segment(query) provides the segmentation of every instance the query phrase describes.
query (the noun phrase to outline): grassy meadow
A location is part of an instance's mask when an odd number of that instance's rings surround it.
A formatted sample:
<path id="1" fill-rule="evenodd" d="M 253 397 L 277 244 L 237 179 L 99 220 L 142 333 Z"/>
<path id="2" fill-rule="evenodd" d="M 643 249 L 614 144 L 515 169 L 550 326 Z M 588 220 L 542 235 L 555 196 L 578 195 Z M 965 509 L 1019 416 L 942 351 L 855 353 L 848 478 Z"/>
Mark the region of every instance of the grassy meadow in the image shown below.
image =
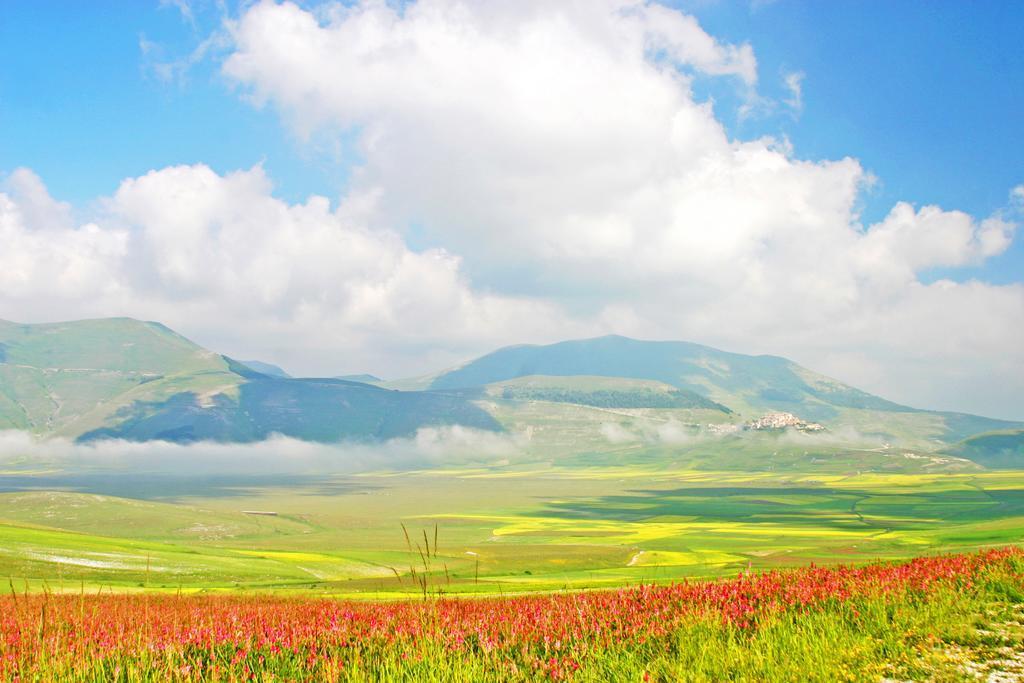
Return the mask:
<path id="1" fill-rule="evenodd" d="M 414 595 L 424 573 L 433 587 L 451 594 L 508 593 L 617 586 L 732 575 L 744 570 L 901 558 L 1024 542 L 1024 473 L 1009 471 L 911 473 L 747 472 L 695 470 L 637 464 L 584 467 L 535 463 L 342 475 L 218 475 L 200 476 L 46 473 L 0 475 L 0 573 L 20 588 L 192 591 L 292 591 L 354 597 Z M 422 566 L 421 549 L 436 542 L 437 557 L 428 569 Z"/>
<path id="2" fill-rule="evenodd" d="M 0 595 L 0 678 L 18 680 L 189 681 L 503 681 L 564 680 L 705 681 L 738 680 L 805 681 L 958 680 L 987 677 L 991 681 L 1015 681 L 1024 669 L 1020 656 L 1024 563 L 1020 549 L 1008 548 L 973 554 L 933 556 L 908 562 L 750 573 L 728 580 L 696 580 L 664 586 L 643 585 L 615 590 L 461 599 L 432 595 L 401 601 L 347 601 L 300 597 L 219 595 L 42 593 Z M 424 545 L 424 563 L 436 561 L 435 546 Z"/>

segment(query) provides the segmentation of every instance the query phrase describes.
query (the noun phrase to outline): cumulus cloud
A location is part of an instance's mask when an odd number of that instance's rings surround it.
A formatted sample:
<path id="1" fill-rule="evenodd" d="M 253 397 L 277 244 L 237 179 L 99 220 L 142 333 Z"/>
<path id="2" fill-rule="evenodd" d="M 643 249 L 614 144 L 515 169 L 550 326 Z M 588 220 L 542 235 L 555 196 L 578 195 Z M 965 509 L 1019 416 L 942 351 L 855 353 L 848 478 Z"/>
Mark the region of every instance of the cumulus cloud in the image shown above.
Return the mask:
<path id="1" fill-rule="evenodd" d="M 29 169 L 19 168 L 10 173 L 0 185 L 0 189 L 7 195 L 7 212 L 15 205 L 24 223 L 35 226 L 42 231 L 66 230 L 74 227 L 71 207 L 68 203 L 58 201 L 51 197 L 42 180 Z"/>
<path id="2" fill-rule="evenodd" d="M 663 6 L 651 3 L 645 4 L 633 3 L 611 3 L 607 6 L 613 11 L 617 9 L 627 17 L 631 14 L 638 16 L 641 24 L 638 28 L 646 33 L 644 37 L 651 50 L 662 51 L 678 64 L 693 67 L 698 71 L 712 75 L 730 75 L 739 77 L 748 87 L 757 83 L 757 65 L 753 50 L 749 44 L 737 45 L 722 44 L 703 30 L 695 18 Z"/>
<path id="3" fill-rule="evenodd" d="M 304 7 L 263 1 L 244 8 L 227 29 L 231 40 L 222 73 L 256 104 L 274 106 L 299 135 L 339 133 L 356 137 L 360 160 L 336 205 L 321 197 L 293 206 L 273 197 L 270 181 L 260 167 L 221 176 L 202 165 L 164 169 L 124 182 L 92 222 L 70 227 L 28 191 L 0 195 L 0 237 L 15 247 L 0 253 L 0 301 L 7 316 L 28 319 L 119 313 L 159 319 L 224 352 L 279 362 L 299 372 L 368 371 L 386 375 L 421 371 L 507 343 L 545 341 L 607 332 L 699 341 L 742 352 L 776 353 L 899 401 L 1018 417 L 1024 385 L 1024 285 L 931 279 L 934 270 L 976 265 L 1008 248 L 1016 228 L 1007 210 L 988 217 L 901 202 L 878 224 L 863 225 L 858 210 L 862 192 L 874 179 L 855 158 L 803 161 L 784 140 L 730 138 L 710 102 L 698 101 L 691 87 L 695 79 L 720 78 L 753 98 L 758 66 L 752 47 L 721 42 L 680 11 L 638 0 L 584 0 L 566 3 L 427 0 L 399 5 L 369 1 Z M 789 83 L 792 96 L 803 95 L 796 73 Z"/>
<path id="4" fill-rule="evenodd" d="M 122 257 L 126 250 L 127 234 L 119 230 L 104 230 L 92 223 L 74 226 L 69 206 L 52 199 L 39 178 L 27 169 L 18 169 L 7 178 L 0 194 L 0 240 L 4 247 L 0 254 L 0 297 L 5 315 L 13 317 L 22 314 L 32 318 L 42 310 L 71 312 L 79 298 L 95 296 L 117 296 L 118 285 L 108 279 L 110 264 Z"/>
<path id="5" fill-rule="evenodd" d="M 289 3 L 255 5 L 231 27 L 235 46 L 223 70 L 258 103 L 272 103 L 300 133 L 333 128 L 357 132 L 363 157 L 347 200 L 372 195 L 376 207 L 366 216 L 371 225 L 410 225 L 464 257 L 464 269 L 479 284 L 561 302 L 573 315 L 613 331 L 644 336 L 696 339 L 741 350 L 780 353 L 908 402 L 1010 414 L 1005 402 L 1024 390 L 1024 356 L 1013 340 L 1024 326 L 1024 287 L 925 280 L 930 269 L 974 265 L 1007 249 L 1016 226 L 998 213 L 979 220 L 960 212 L 900 203 L 877 225 L 862 226 L 858 210 L 861 191 L 875 179 L 853 158 L 812 162 L 796 158 L 788 144 L 773 139 L 731 140 L 709 103 L 694 99 L 692 79 L 725 75 L 745 89 L 757 83 L 756 59 L 750 47 L 724 44 L 706 33 L 691 17 L 658 4 L 619 0 L 573 3 L 463 3 L 456 0 L 422 0 L 399 9 L 382 3 L 328 4 L 315 13 Z M 964 401 L 997 378 L 1005 390 L 990 400 Z M 794 106 L 803 102 L 801 73 L 785 78 Z"/>
<path id="6" fill-rule="evenodd" d="M 904 269 L 908 278 L 926 268 L 960 266 L 980 263 L 986 258 L 1003 252 L 1012 241 L 1015 225 L 997 216 L 992 217 L 978 223 L 970 216 L 958 211 L 944 211 L 936 206 L 926 206 L 917 210 L 907 202 L 899 202 L 882 222 L 872 226 L 859 245 L 863 258 L 870 260 L 864 266 L 873 273 L 891 267 Z"/>
<path id="7" fill-rule="evenodd" d="M 123 314 L 165 322 L 220 350 L 247 357 L 278 357 L 302 373 L 347 368 L 357 370 L 396 351 L 419 347 L 494 344 L 520 331 L 551 329 L 561 317 L 556 306 L 545 302 L 472 290 L 461 272 L 459 258 L 440 248 L 414 253 L 397 235 L 356 225 L 319 196 L 292 206 L 273 197 L 269 180 L 260 166 L 222 176 L 202 165 L 167 168 L 124 181 L 113 196 L 105 199 L 98 221 L 74 227 L 61 220 L 63 207 L 51 199 L 37 178 L 27 170 L 14 173 L 10 184 L 29 192 L 0 193 L 0 239 L 6 247 L 0 254 L 0 308 L 6 317 L 22 321 L 37 319 L 41 308 L 51 320 Z M 359 362 L 343 361 L 345 354 L 359 354 Z"/>
<path id="8" fill-rule="evenodd" d="M 364 164 L 352 193 L 382 196 L 377 217 L 383 225 L 421 224 L 435 239 L 457 253 L 473 254 L 476 277 L 492 273 L 496 267 L 518 273 L 533 260 L 581 264 L 613 262 L 651 236 L 638 229 L 634 214 L 647 211 L 646 225 L 669 217 L 659 210 L 658 176 L 668 172 L 674 181 L 701 154 L 729 147 L 709 108 L 695 105 L 689 95 L 689 73 L 735 73 L 748 83 L 756 78 L 750 49 L 719 45 L 690 18 L 658 6 L 635 2 L 521 3 L 463 3 L 430 0 L 400 10 L 382 3 L 326 6 L 319 17 L 292 4 L 259 4 L 246 13 L 233 29 L 236 47 L 224 65 L 226 75 L 248 87 L 256 101 L 273 101 L 302 132 L 318 125 L 360 128 Z"/>

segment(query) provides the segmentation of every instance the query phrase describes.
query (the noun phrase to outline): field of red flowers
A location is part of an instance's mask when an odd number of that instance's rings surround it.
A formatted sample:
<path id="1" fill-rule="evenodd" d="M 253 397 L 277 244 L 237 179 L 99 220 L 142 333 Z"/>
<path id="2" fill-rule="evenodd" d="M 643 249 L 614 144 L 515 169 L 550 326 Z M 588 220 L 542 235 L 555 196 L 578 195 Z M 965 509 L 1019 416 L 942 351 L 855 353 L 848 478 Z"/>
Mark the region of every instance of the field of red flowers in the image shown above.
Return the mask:
<path id="1" fill-rule="evenodd" d="M 661 586 L 637 586 L 619 590 L 496 598 L 451 599 L 440 596 L 397 602 L 363 602 L 267 597 L 19 593 L 14 586 L 0 601 L 0 680 L 516 680 L 685 680 L 770 677 L 779 680 L 877 680 L 890 672 L 906 675 L 942 664 L 942 642 L 995 610 L 1007 610 L 1024 598 L 1024 552 L 1014 548 L 980 553 L 920 558 L 906 563 L 807 568 Z"/>

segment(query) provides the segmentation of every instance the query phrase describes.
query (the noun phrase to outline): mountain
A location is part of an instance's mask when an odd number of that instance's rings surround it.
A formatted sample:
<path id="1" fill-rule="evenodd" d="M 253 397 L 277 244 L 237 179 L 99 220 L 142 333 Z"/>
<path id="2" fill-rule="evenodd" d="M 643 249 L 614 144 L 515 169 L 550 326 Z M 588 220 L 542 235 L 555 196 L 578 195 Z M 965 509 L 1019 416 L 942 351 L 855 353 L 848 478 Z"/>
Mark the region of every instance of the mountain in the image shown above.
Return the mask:
<path id="1" fill-rule="evenodd" d="M 420 380 L 419 385 L 432 390 L 456 390 L 495 384 L 526 377 L 598 377 L 648 380 L 659 382 L 745 417 L 755 417 L 767 412 L 784 411 L 808 420 L 834 426 L 849 425 L 888 437 L 899 436 L 899 432 L 917 429 L 925 436 L 952 442 L 978 432 L 1013 427 L 1015 423 L 962 414 L 925 411 L 903 406 L 849 386 L 777 356 L 754 356 L 732 353 L 693 343 L 672 341 L 641 341 L 617 335 L 545 345 L 522 345 L 503 348 L 458 367 Z"/>
<path id="2" fill-rule="evenodd" d="M 196 345 L 160 324 L 118 318 L 52 324 L 22 325 L 5 321 L 0 322 L 0 428 L 22 429 L 36 433 L 75 436 L 107 424 L 118 412 L 138 403 L 158 404 L 188 391 L 203 400 L 210 396 L 235 389 L 242 379 L 232 372 L 223 357 Z"/>
<path id="3" fill-rule="evenodd" d="M 1024 430 L 1006 430 L 979 434 L 968 438 L 950 448 L 946 452 L 952 455 L 971 460 L 989 468 L 998 469 L 1021 469 L 1024 465 Z"/>
<path id="4" fill-rule="evenodd" d="M 493 431 L 501 428 L 489 414 L 465 398 L 436 392 L 398 392 L 362 383 L 331 379 L 298 379 L 271 376 L 199 346 L 158 323 L 120 318 L 35 325 L 0 322 L 0 429 L 22 429 L 44 436 L 59 435 L 88 441 L 101 438 L 234 441 L 255 441 L 276 433 L 308 440 L 381 439 L 414 434 L 419 427 L 457 423 Z"/>
<path id="5" fill-rule="evenodd" d="M 729 414 L 731 410 L 694 391 L 677 388 L 661 382 L 628 378 L 615 378 L 583 375 L 577 376 L 555 376 L 530 375 L 488 384 L 485 390 L 486 396 L 514 401 L 539 401 L 618 409 L 664 409 L 709 410 Z"/>
<path id="6" fill-rule="evenodd" d="M 243 360 L 238 362 L 245 366 L 262 374 L 279 378 L 291 378 L 290 374 L 280 367 L 276 365 L 256 360 Z"/>
<path id="7" fill-rule="evenodd" d="M 959 447 L 983 460 L 991 448 L 1003 449 L 989 460 L 1007 461 L 1001 435 L 977 442 L 968 439 L 981 433 L 1024 428 L 1024 424 L 1003 422 L 975 416 L 917 410 L 882 399 L 813 372 L 781 357 L 736 354 L 686 342 L 649 342 L 614 336 L 548 345 L 507 347 L 434 376 L 390 383 L 368 376 L 341 378 L 291 378 L 279 368 L 255 361 L 239 362 L 200 346 L 158 323 L 120 318 L 34 325 L 0 322 L 0 429 L 22 429 L 41 436 L 60 436 L 86 441 L 104 439 L 249 442 L 279 434 L 312 441 L 377 440 L 413 435 L 422 427 L 456 425 L 528 435 L 530 454 L 539 458 L 614 451 L 624 443 L 667 444 L 707 432 L 733 434 L 751 424 L 820 424 L 851 442 L 894 443 L 930 452 Z M 760 420 L 767 413 L 791 414 Z M 743 448 L 762 448 L 748 439 Z M 778 448 L 764 440 L 769 455 Z"/>
<path id="8" fill-rule="evenodd" d="M 369 374 L 356 374 L 354 375 L 347 375 L 337 376 L 336 379 L 359 382 L 370 384 L 382 384 L 384 383 L 382 379 L 376 376 Z"/>
<path id="9" fill-rule="evenodd" d="M 594 339 L 568 341 L 545 346 L 524 345 L 504 348 L 437 376 L 430 381 L 429 389 L 451 389 L 485 385 L 531 375 L 556 376 L 598 376 L 654 380 L 703 396 L 740 412 L 762 412 L 770 410 L 791 410 L 816 420 L 834 416 L 837 408 L 862 408 L 891 411 L 907 411 L 911 409 L 869 394 L 812 372 L 784 358 L 773 356 L 751 356 L 726 352 L 694 343 L 642 341 L 619 336 L 607 336 Z"/>

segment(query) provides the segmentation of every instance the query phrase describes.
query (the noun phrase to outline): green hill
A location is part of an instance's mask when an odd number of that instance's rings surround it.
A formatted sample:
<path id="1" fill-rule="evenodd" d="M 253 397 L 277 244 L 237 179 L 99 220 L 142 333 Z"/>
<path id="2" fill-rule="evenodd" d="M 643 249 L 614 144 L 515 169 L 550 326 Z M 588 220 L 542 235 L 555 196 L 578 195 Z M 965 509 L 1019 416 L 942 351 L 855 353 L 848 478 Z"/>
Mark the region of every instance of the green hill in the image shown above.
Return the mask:
<path id="1" fill-rule="evenodd" d="M 23 429 L 39 435 L 78 435 L 106 424 L 116 414 L 138 403 L 161 403 L 188 391 L 203 400 L 208 396 L 235 391 L 242 378 L 230 370 L 224 357 L 200 347 L 158 323 L 118 318 L 64 323 L 28 325 L 0 321 L 0 428 Z"/>
<path id="2" fill-rule="evenodd" d="M 835 426 L 848 425 L 883 438 L 913 437 L 923 442 L 936 439 L 950 443 L 982 431 L 1012 427 L 1014 423 L 961 414 L 924 411 L 897 404 L 816 373 L 781 357 L 739 355 L 688 342 L 634 340 L 617 335 L 592 339 L 569 341 L 544 346 L 524 345 L 504 348 L 448 371 L 421 380 L 421 384 L 433 390 L 453 390 L 497 384 L 524 377 L 545 376 L 587 376 L 643 379 L 662 383 L 725 408 L 741 416 L 752 417 L 771 411 L 788 411 L 804 419 Z"/>
<path id="3" fill-rule="evenodd" d="M 975 435 L 950 448 L 947 452 L 958 457 L 967 458 L 986 467 L 996 469 L 1021 469 L 1024 465 L 1024 430 L 1008 430 Z"/>
<path id="4" fill-rule="evenodd" d="M 433 392 L 398 392 L 356 382 L 328 379 L 296 379 L 270 376 L 194 344 L 160 324 L 123 318 L 36 325 L 0 322 L 0 429 L 21 429 L 43 436 L 59 435 L 88 440 L 103 438 L 185 440 L 254 441 L 276 433 L 308 440 L 379 439 L 409 435 L 424 426 L 458 424 L 492 430 L 500 428 L 492 417 L 465 398 Z"/>
<path id="5" fill-rule="evenodd" d="M 487 385 L 486 396 L 516 401 L 541 401 L 607 408 L 645 409 L 702 409 L 730 413 L 729 409 L 693 391 L 677 388 L 658 381 L 587 376 L 564 377 L 540 375 L 523 377 Z"/>
<path id="6" fill-rule="evenodd" d="M 346 440 L 377 440 L 413 435 L 420 427 L 459 424 L 480 429 L 498 430 L 500 426 L 490 415 L 466 399 L 441 393 L 392 391 L 364 384 L 331 379 L 286 379 L 254 375 L 238 385 L 236 395 L 218 394 L 204 404 L 194 392 L 185 392 L 159 404 L 137 403 L 115 416 L 115 424 L 82 434 L 80 439 L 122 438 L 141 441 L 157 439 L 175 441 L 213 440 L 242 442 L 263 440 L 274 434 L 312 441 L 331 442 Z"/>
<path id="7" fill-rule="evenodd" d="M 256 360 L 244 360 L 238 362 L 257 372 L 273 377 L 286 378 L 292 377 L 289 373 L 282 368 L 276 365 Z"/>
<path id="8" fill-rule="evenodd" d="M 903 412 L 911 409 L 871 395 L 812 372 L 780 357 L 735 354 L 688 342 L 661 342 L 641 341 L 618 336 L 608 336 L 594 339 L 563 342 L 546 346 L 514 346 L 499 350 L 435 377 L 429 384 L 430 389 L 451 389 L 485 385 L 531 375 L 577 376 L 582 375 L 654 380 L 701 395 L 734 409 L 745 412 L 780 410 L 800 411 L 812 419 L 826 419 L 837 414 L 837 408 L 855 408 Z"/>
<path id="9" fill-rule="evenodd" d="M 766 412 L 784 411 L 855 435 L 848 440 L 898 443 L 905 447 L 935 451 L 982 432 L 1020 428 L 1024 425 L 966 415 L 922 411 L 895 404 L 810 371 L 781 357 L 740 355 L 685 342 L 647 342 L 618 337 L 505 348 L 433 377 L 390 384 L 335 378 L 292 378 L 258 362 L 241 363 L 203 348 L 158 323 L 122 318 L 33 325 L 0 322 L 0 429 L 23 429 L 39 435 L 86 439 L 257 441 L 276 434 L 312 441 L 378 440 L 411 435 L 422 427 L 457 424 L 486 430 L 533 434 L 531 447 L 538 457 L 608 450 L 610 440 L 649 438 L 649 434 L 697 435 L 711 424 L 739 427 Z"/>

